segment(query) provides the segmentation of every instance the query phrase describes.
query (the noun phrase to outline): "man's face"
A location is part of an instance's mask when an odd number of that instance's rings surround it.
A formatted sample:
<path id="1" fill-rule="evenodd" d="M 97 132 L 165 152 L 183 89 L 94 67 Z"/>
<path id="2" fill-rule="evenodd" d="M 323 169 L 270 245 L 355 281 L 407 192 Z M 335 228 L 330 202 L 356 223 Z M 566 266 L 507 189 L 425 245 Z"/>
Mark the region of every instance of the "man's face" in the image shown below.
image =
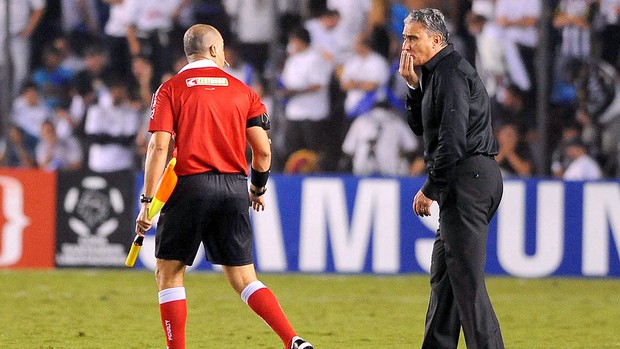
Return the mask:
<path id="1" fill-rule="evenodd" d="M 414 66 L 421 66 L 428 62 L 436 53 L 440 43 L 440 35 L 429 32 L 420 22 L 410 22 L 405 25 L 403 32 L 403 39 L 402 50 L 410 54 L 413 58 L 413 62 Z"/>
<path id="2" fill-rule="evenodd" d="M 291 55 L 301 52 L 304 50 L 306 45 L 304 41 L 294 36 L 290 36 L 289 39 L 287 47 L 287 52 L 290 56 Z"/>
<path id="3" fill-rule="evenodd" d="M 110 90 L 110 94 L 112 98 L 113 102 L 114 105 L 118 105 L 124 102 L 125 102 L 128 97 L 128 92 L 126 87 L 122 85 L 117 85 L 115 86 L 111 86 L 109 90 Z"/>

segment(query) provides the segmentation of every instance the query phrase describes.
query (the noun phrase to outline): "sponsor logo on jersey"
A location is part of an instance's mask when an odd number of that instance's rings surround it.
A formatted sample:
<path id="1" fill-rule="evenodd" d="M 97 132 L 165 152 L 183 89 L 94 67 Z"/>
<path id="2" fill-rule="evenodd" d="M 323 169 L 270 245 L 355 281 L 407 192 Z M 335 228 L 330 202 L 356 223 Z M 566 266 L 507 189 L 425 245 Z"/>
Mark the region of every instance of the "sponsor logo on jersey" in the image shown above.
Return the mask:
<path id="1" fill-rule="evenodd" d="M 202 86 L 228 86 L 228 79 L 223 77 L 195 77 L 186 79 L 186 83 L 187 87 Z"/>

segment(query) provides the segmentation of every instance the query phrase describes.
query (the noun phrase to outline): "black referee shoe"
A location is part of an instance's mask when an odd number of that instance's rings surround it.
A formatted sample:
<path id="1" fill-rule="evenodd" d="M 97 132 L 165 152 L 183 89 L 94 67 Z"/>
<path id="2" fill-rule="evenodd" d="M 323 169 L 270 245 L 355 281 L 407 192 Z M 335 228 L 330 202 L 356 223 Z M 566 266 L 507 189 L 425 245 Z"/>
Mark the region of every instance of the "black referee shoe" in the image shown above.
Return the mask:
<path id="1" fill-rule="evenodd" d="M 306 341 L 302 338 L 298 336 L 294 336 L 296 337 L 293 337 L 292 342 L 290 349 L 314 349 L 314 348 L 311 343 L 310 343 Z"/>

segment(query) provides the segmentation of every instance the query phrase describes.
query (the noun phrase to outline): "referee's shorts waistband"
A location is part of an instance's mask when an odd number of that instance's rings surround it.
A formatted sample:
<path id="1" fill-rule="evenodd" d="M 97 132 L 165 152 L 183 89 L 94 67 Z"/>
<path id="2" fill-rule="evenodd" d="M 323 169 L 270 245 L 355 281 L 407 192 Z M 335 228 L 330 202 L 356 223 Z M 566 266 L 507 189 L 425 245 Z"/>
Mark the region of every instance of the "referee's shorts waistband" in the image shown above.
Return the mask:
<path id="1" fill-rule="evenodd" d="M 177 176 L 180 178 L 184 177 L 199 176 L 232 176 L 236 177 L 240 179 L 247 179 L 247 176 L 241 173 L 223 173 L 216 170 L 212 170 L 208 171 L 192 174 L 181 176 Z"/>

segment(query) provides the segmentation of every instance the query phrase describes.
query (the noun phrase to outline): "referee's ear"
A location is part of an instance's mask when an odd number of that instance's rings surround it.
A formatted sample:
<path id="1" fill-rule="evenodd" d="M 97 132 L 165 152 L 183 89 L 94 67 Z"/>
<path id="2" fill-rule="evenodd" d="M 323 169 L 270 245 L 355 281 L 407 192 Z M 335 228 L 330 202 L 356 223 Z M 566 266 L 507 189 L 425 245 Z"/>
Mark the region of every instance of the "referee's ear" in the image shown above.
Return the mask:
<path id="1" fill-rule="evenodd" d="M 211 45 L 209 48 L 209 52 L 210 56 L 215 57 L 213 58 L 217 57 L 217 49 L 216 45 Z"/>

